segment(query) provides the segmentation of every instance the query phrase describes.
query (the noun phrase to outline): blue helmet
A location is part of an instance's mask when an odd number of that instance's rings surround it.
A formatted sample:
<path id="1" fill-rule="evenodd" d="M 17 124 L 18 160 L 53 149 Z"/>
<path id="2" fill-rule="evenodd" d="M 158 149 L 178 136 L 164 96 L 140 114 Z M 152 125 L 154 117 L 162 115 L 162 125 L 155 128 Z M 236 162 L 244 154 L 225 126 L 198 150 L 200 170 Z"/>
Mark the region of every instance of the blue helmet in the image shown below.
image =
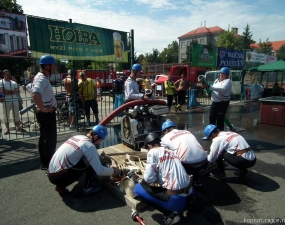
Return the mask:
<path id="1" fill-rule="evenodd" d="M 53 57 L 49 55 L 44 55 L 40 58 L 39 63 L 41 65 L 45 65 L 56 64 L 56 62 L 54 58 L 55 57 Z"/>
<path id="2" fill-rule="evenodd" d="M 164 130 L 170 127 L 175 127 L 176 126 L 175 123 L 170 120 L 166 120 L 162 125 L 162 132 L 164 132 Z"/>
<path id="3" fill-rule="evenodd" d="M 209 138 L 211 134 L 217 127 L 215 125 L 211 124 L 210 124 L 206 126 L 204 130 L 204 133 L 207 138 Z"/>
<path id="4" fill-rule="evenodd" d="M 227 67 L 223 67 L 220 71 L 220 73 L 228 74 L 229 76 L 230 72 L 230 69 Z"/>
<path id="5" fill-rule="evenodd" d="M 140 70 L 142 70 L 142 66 L 139 64 L 135 64 L 132 66 L 132 70 L 142 71 Z"/>
<path id="6" fill-rule="evenodd" d="M 104 140 L 108 134 L 107 129 L 103 126 L 99 124 L 99 125 L 94 126 L 92 129 L 100 138 Z"/>

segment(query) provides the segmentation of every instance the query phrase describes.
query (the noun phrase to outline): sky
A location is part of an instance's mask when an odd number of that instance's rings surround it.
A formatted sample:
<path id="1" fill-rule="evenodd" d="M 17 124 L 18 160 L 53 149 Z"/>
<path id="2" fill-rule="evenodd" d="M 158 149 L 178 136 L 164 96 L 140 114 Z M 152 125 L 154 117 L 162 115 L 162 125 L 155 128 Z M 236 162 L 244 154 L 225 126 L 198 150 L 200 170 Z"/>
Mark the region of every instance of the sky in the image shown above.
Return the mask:
<path id="1" fill-rule="evenodd" d="M 75 23 L 83 24 L 115 30 L 129 32 L 133 29 L 135 38 L 134 43 L 137 56 L 141 54 L 152 53 L 154 48 L 160 52 L 175 40 L 178 41 L 178 37 L 183 35 L 202 26 L 210 27 L 217 26 L 225 30 L 234 27 L 238 27 L 238 33 L 242 34 L 247 24 L 249 24 L 253 37 L 256 42 L 269 40 L 272 41 L 285 40 L 285 0 L 279 0 L 76 0 L 75 0 L 17 0 L 17 4 L 21 5 L 25 14 L 47 18 L 66 21 L 70 19 Z"/>

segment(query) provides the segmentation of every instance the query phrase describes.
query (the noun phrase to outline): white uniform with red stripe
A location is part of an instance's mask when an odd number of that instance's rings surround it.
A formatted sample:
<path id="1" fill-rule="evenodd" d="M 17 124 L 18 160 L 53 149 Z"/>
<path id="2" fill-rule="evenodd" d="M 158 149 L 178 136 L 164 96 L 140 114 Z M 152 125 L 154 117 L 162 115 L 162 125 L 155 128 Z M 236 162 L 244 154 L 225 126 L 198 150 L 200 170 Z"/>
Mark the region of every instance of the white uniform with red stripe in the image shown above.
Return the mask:
<path id="1" fill-rule="evenodd" d="M 220 132 L 217 137 L 215 137 L 212 141 L 210 154 L 208 156 L 208 161 L 211 162 L 215 162 L 224 150 L 231 154 L 235 154 L 238 151 L 246 149 L 250 147 L 249 145 L 244 138 L 240 135 L 236 133 L 232 132 Z M 241 155 L 244 159 L 251 161 L 255 159 L 255 155 L 253 151 L 251 150 Z"/>
<path id="2" fill-rule="evenodd" d="M 86 158 L 85 162 L 89 163 L 97 174 L 103 176 L 109 176 L 114 173 L 114 169 L 102 166 L 101 161 L 100 163 L 99 155 L 95 146 L 91 141 L 91 139 L 84 135 L 76 135 L 69 139 L 59 147 L 53 156 L 51 160 L 49 165 L 49 169 L 48 169 L 50 173 L 54 173 L 64 169 L 69 169 L 76 165 L 84 156 Z"/>
<path id="3" fill-rule="evenodd" d="M 230 100 L 230 95 L 232 86 L 232 82 L 230 79 L 226 79 L 222 81 L 221 81 L 218 79 L 216 79 L 213 85 L 208 88 L 211 90 L 212 90 L 211 99 L 213 102 L 217 102 L 228 101 Z"/>
<path id="4" fill-rule="evenodd" d="M 162 147 L 156 147 L 158 148 L 153 148 L 148 152 L 147 157 L 147 162 L 146 169 L 144 173 L 144 180 L 148 183 L 152 183 L 157 181 L 163 187 L 170 190 L 179 190 L 185 188 L 189 185 L 190 179 L 180 161 L 177 155 L 172 151 L 166 149 Z M 190 189 L 189 194 L 192 190 Z"/>
<path id="5" fill-rule="evenodd" d="M 170 133 L 165 134 L 161 140 L 161 146 L 176 152 L 176 153 L 179 157 L 179 158 L 182 163 L 186 163 L 188 164 L 200 162 L 206 159 L 207 155 L 203 148 L 197 140 L 195 136 L 189 131 L 185 130 L 180 130 L 174 129 L 169 132 Z"/>

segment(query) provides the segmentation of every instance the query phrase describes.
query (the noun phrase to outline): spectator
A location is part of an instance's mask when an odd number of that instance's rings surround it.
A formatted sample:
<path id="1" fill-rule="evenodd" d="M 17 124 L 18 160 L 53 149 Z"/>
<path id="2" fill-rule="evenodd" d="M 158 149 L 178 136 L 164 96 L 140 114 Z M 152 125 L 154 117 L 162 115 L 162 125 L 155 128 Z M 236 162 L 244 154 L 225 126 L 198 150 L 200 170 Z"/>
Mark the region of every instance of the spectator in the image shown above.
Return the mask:
<path id="1" fill-rule="evenodd" d="M 17 81 L 16 77 L 12 75 L 11 77 L 12 81 L 13 81 L 17 84 L 19 92 L 18 92 L 17 96 L 18 98 L 19 110 L 20 112 L 23 108 L 23 103 L 20 93 L 20 84 L 17 83 Z"/>
<path id="2" fill-rule="evenodd" d="M 249 145 L 244 138 L 240 135 L 236 133 L 232 132 L 223 132 L 218 129 L 216 125 L 210 124 L 205 128 L 204 132 L 207 138 L 210 138 L 212 141 L 208 158 L 209 163 L 217 162 L 219 170 L 213 175 L 220 179 L 226 179 L 224 164 L 224 160 L 234 167 L 238 168 L 240 172 L 239 175 L 239 179 L 243 180 L 250 174 L 247 169 L 254 166 L 256 162 L 256 157 L 254 153 L 251 149 Z"/>
<path id="3" fill-rule="evenodd" d="M 168 78 L 168 80 L 164 82 L 164 85 L 167 96 L 167 105 L 169 109 L 169 113 L 171 110 L 171 109 L 173 102 L 173 97 L 175 92 L 175 88 L 174 84 L 171 80 L 171 75 L 169 75 Z"/>
<path id="4" fill-rule="evenodd" d="M 189 84 L 187 80 L 185 80 L 185 77 L 183 73 L 181 76 L 181 79 L 177 80 L 174 84 L 175 88 L 178 84 L 178 87 L 176 89 L 177 91 L 178 103 L 177 107 L 179 108 L 180 107 L 185 103 L 186 95 L 186 91 L 189 87 Z"/>
<path id="5" fill-rule="evenodd" d="M 161 146 L 173 151 L 177 154 L 182 164 L 186 171 L 188 175 L 193 175 L 194 179 L 194 184 L 197 186 L 202 186 L 201 178 L 200 173 L 201 170 L 206 168 L 208 164 L 207 155 L 203 148 L 192 133 L 186 130 L 180 130 L 176 129 L 176 125 L 172 121 L 168 120 L 162 124 L 162 130 L 163 136 L 161 140 Z"/>
<path id="6" fill-rule="evenodd" d="M 96 80 L 97 94 L 97 101 L 100 101 L 104 99 L 101 97 L 102 89 L 103 85 L 99 77 L 97 77 Z"/>
<path id="7" fill-rule="evenodd" d="M 55 190 L 62 196 L 69 194 L 69 190 L 65 187 L 76 181 L 85 173 L 85 182 L 83 191 L 79 196 L 86 196 L 97 192 L 101 189 L 101 185 L 94 185 L 94 175 L 97 174 L 101 176 L 110 176 L 117 177 L 119 174 L 119 169 L 113 166 L 109 167 L 103 167 L 99 159 L 99 155 L 95 146 L 105 139 L 108 133 L 106 128 L 101 125 L 96 125 L 85 135 L 77 135 L 70 138 L 57 149 L 50 162 L 47 174 L 50 182 L 56 185 Z"/>
<path id="8" fill-rule="evenodd" d="M 75 129 L 74 120 L 76 114 L 75 110 L 76 99 L 74 99 L 74 91 L 73 93 L 74 85 L 74 80 L 72 76 L 71 75 L 71 70 L 69 70 L 68 73 L 67 77 L 63 80 L 63 85 L 66 92 L 66 101 L 68 105 L 69 113 L 70 130 L 71 129 Z"/>
<path id="9" fill-rule="evenodd" d="M 137 82 L 136 79 L 139 78 L 141 73 L 142 67 L 140 64 L 135 64 L 132 66 L 132 70 L 130 75 L 125 82 L 125 98 L 126 102 L 133 100 L 138 100 L 140 99 L 149 100 L 150 97 L 144 94 L 139 92 L 139 87 Z"/>
<path id="10" fill-rule="evenodd" d="M 32 91 L 33 81 L 36 74 L 34 73 L 33 72 L 30 76 L 30 83 L 26 84 L 28 85 L 23 85 L 22 88 L 24 91 L 28 91 L 32 96 Z"/>
<path id="11" fill-rule="evenodd" d="M 183 212 L 186 202 L 186 197 L 192 193 L 192 180 L 185 171 L 177 155 L 172 151 L 160 146 L 160 139 L 156 133 L 152 132 L 145 137 L 145 148 L 148 149 L 147 159 L 147 163 L 143 177 L 143 181 L 140 183 L 136 183 L 134 190 L 136 196 L 140 196 L 149 202 L 154 203 L 164 215 L 163 219 L 165 225 L 174 224 L 180 221 L 179 213 Z M 161 187 L 157 188 L 150 186 L 150 183 L 158 182 Z M 133 181 L 137 182 L 132 172 L 128 173 L 128 175 Z"/>
<path id="12" fill-rule="evenodd" d="M 91 78 L 87 78 L 86 74 L 84 72 L 80 72 L 81 80 L 78 84 L 79 89 L 79 93 L 81 100 L 82 101 L 86 117 L 86 126 L 90 126 L 90 107 L 91 107 L 93 112 L 96 119 L 96 125 L 99 124 L 98 110 L 97 95 L 96 83 Z"/>
<path id="13" fill-rule="evenodd" d="M 3 72 L 4 78 L 1 80 L 0 85 L 0 91 L 4 96 L 4 101 L 2 104 L 3 113 L 3 117 L 6 128 L 4 132 L 5 136 L 6 135 L 10 133 L 9 123 L 10 117 L 10 111 L 12 110 L 16 131 L 22 131 L 22 129 L 20 126 L 19 112 L 19 108 L 18 97 L 19 91 L 17 83 L 11 80 L 11 75 L 9 70 L 4 70 Z"/>
<path id="14" fill-rule="evenodd" d="M 281 94 L 282 89 L 281 88 L 277 82 L 276 82 L 273 87 L 272 91 L 272 95 L 275 96 L 280 96 Z"/>
<path id="15" fill-rule="evenodd" d="M 46 170 L 51 159 L 56 149 L 57 138 L 56 115 L 56 110 L 57 104 L 56 99 L 54 95 L 53 89 L 48 79 L 50 75 L 54 73 L 56 61 L 53 56 L 47 55 L 43 55 L 39 61 L 40 66 L 40 70 L 34 78 L 32 88 L 32 94 L 33 100 L 37 107 L 36 110 L 36 115 L 37 121 L 40 126 L 40 135 L 39 139 L 38 146 L 40 157 L 41 165 L 39 169 Z"/>

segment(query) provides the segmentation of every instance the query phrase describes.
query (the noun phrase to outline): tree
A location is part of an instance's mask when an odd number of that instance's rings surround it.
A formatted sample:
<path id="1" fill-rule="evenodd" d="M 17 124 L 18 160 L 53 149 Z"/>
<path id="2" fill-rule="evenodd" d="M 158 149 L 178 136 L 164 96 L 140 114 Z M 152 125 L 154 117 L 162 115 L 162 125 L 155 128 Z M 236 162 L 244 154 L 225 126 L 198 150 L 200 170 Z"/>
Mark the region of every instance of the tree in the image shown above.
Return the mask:
<path id="1" fill-rule="evenodd" d="M 223 48 L 231 50 L 241 50 L 240 41 L 240 36 L 238 36 L 232 31 L 224 31 L 218 36 L 217 41 L 217 47 Z"/>
<path id="2" fill-rule="evenodd" d="M 242 39 L 241 48 L 244 49 L 250 49 L 250 44 L 256 43 L 252 40 L 253 33 L 252 35 L 252 32 L 250 30 L 250 26 L 247 24 L 242 35 L 243 35 Z"/>
<path id="3" fill-rule="evenodd" d="M 177 63 L 178 61 L 178 42 L 176 41 L 174 41 L 170 44 L 169 44 L 167 48 L 163 48 L 165 49 L 160 53 L 159 57 L 159 61 L 162 63 Z"/>
<path id="4" fill-rule="evenodd" d="M 262 42 L 260 39 L 258 46 L 259 44 L 259 50 L 258 48 L 257 52 L 270 55 L 272 54 L 272 42 L 270 42 L 268 38 L 267 38 L 265 42 Z"/>
<path id="5" fill-rule="evenodd" d="M 14 13 L 23 13 L 23 11 L 22 6 L 18 5 L 16 0 L 1 0 L 0 3 L 0 11 L 2 11 Z"/>
<path id="6" fill-rule="evenodd" d="M 285 62 L 285 45 L 282 45 L 278 50 L 276 54 L 277 55 L 277 59 L 280 60 L 284 60 Z"/>

